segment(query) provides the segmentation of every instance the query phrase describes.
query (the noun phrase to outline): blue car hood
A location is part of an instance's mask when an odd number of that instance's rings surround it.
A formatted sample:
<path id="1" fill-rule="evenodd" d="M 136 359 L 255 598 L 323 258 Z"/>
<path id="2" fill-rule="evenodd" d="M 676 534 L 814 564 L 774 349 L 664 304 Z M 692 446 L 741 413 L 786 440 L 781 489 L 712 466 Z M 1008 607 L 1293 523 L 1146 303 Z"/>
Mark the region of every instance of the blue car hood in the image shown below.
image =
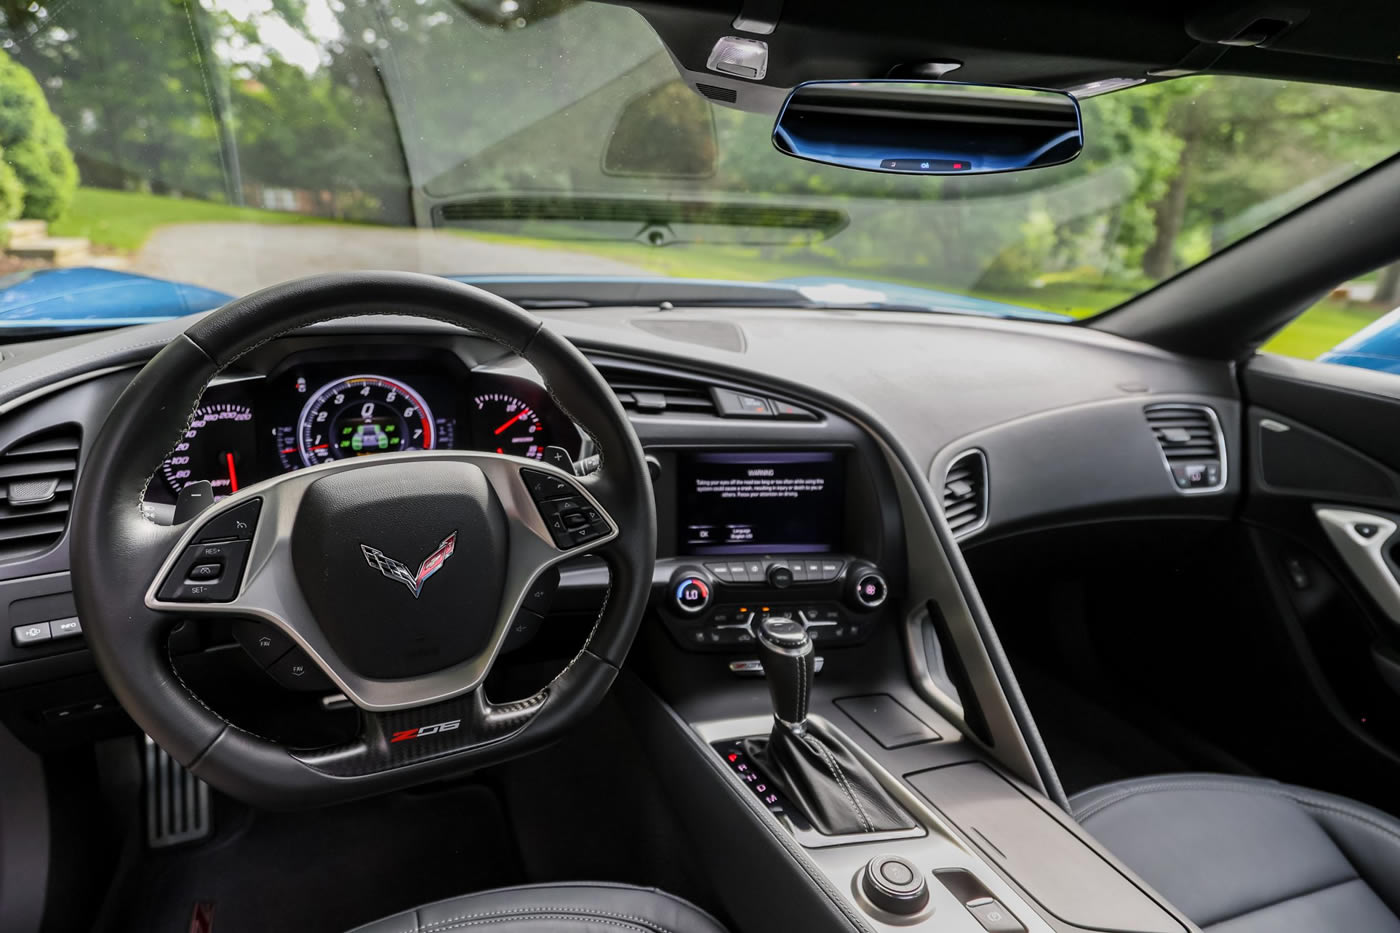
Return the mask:
<path id="1" fill-rule="evenodd" d="M 198 286 L 97 267 L 30 270 L 0 278 L 0 329 L 108 327 L 156 322 L 215 308 L 227 303 L 232 296 Z"/>

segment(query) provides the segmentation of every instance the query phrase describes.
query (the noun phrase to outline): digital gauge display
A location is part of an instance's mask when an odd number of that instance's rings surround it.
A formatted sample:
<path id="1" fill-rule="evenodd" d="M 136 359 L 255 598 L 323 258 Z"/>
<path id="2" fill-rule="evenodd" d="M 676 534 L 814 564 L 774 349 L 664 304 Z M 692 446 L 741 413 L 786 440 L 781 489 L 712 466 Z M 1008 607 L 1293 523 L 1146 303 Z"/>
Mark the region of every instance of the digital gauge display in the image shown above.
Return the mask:
<path id="1" fill-rule="evenodd" d="M 420 393 L 401 381 L 378 375 L 364 374 L 347 377 L 325 385 L 311 393 L 300 413 L 295 431 L 295 453 L 306 467 L 338 459 L 407 450 L 428 450 L 437 447 L 437 426 L 431 411 Z M 289 447 L 281 450 L 285 461 L 293 451 Z"/>
<path id="2" fill-rule="evenodd" d="M 500 453 L 542 460 L 547 441 L 540 417 L 530 405 L 513 395 L 501 392 L 493 392 L 476 396 L 473 400 L 483 442 L 483 448 Z"/>
<path id="3" fill-rule="evenodd" d="M 218 403 L 203 405 L 196 409 L 187 429 L 161 467 L 161 471 L 172 492 L 178 495 L 183 488 L 193 482 L 208 481 L 213 488 L 215 499 L 222 498 L 240 489 L 240 472 L 245 479 L 255 478 L 255 465 L 251 462 L 255 446 L 252 409 L 245 404 Z"/>

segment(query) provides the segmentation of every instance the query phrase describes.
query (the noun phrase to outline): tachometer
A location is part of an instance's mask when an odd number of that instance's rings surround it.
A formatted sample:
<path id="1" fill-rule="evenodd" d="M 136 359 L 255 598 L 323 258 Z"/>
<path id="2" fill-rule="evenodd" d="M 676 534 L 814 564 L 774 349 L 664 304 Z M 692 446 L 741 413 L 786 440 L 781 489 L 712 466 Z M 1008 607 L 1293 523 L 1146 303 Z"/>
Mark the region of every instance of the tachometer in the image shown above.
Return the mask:
<path id="1" fill-rule="evenodd" d="M 204 480 L 210 481 L 216 500 L 240 489 L 240 469 L 253 467 L 251 461 L 255 447 L 252 410 L 244 404 L 218 403 L 197 407 L 187 430 L 161 468 L 168 485 L 177 495 L 189 483 Z"/>
<path id="2" fill-rule="evenodd" d="M 542 460 L 546 443 L 543 425 L 534 410 L 522 400 L 506 393 L 495 392 L 478 395 L 474 399 L 477 411 L 478 432 L 486 449 L 508 454 Z"/>
<path id="3" fill-rule="evenodd" d="M 302 461 L 308 466 L 343 458 L 395 451 L 434 449 L 436 442 L 434 417 L 420 394 L 402 382 L 381 376 L 365 374 L 352 376 L 323 386 L 312 394 L 302 409 L 297 423 L 297 446 Z"/>

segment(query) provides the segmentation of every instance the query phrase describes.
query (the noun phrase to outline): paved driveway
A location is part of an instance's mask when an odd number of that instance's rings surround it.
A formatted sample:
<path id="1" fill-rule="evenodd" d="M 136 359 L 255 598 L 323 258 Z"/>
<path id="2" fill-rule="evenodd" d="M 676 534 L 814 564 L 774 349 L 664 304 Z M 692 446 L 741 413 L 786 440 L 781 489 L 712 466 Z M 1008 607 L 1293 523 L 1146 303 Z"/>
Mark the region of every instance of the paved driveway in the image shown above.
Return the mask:
<path id="1" fill-rule="evenodd" d="M 332 225 L 264 225 L 229 223 L 177 224 L 157 229 L 128 266 L 130 271 L 195 284 L 237 295 L 303 275 L 324 272 L 382 269 L 443 274 L 649 275 L 648 270 L 630 264 L 568 251 L 541 249 L 481 241 L 443 232 Z"/>

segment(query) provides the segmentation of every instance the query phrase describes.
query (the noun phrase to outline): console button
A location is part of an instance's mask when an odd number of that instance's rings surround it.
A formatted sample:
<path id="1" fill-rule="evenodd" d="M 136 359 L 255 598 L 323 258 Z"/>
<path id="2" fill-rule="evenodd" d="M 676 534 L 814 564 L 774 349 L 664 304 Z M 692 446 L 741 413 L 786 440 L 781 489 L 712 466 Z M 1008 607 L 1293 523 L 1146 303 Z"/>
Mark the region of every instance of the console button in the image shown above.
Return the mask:
<path id="1" fill-rule="evenodd" d="M 810 582 L 805 567 L 805 562 L 801 561 L 795 561 L 790 566 L 790 570 L 793 582 L 800 583 Z"/>
<path id="2" fill-rule="evenodd" d="M 82 627 L 79 619 L 74 617 L 55 620 L 49 623 L 53 639 L 59 639 L 78 636 L 82 634 Z"/>
<path id="3" fill-rule="evenodd" d="M 718 579 L 723 582 L 729 583 L 733 581 L 727 562 L 713 562 L 706 564 L 706 568 Z"/>
<path id="4" fill-rule="evenodd" d="M 750 583 L 761 583 L 765 581 L 765 564 L 761 561 L 751 561 L 744 561 L 745 572 Z"/>
<path id="5" fill-rule="evenodd" d="M 907 917 L 918 914 L 928 905 L 930 898 L 927 882 L 921 870 L 913 863 L 899 856 L 886 855 L 875 857 L 868 862 L 860 876 L 860 890 L 873 906 L 896 916 Z"/>
<path id="6" fill-rule="evenodd" d="M 966 903 L 966 908 L 988 933 L 1024 933 L 1025 928 L 1000 902 L 993 898 L 986 898 Z"/>
<path id="7" fill-rule="evenodd" d="M 834 581 L 839 577 L 844 566 L 844 562 L 837 560 L 822 560 L 821 567 L 820 580 L 824 582 Z"/>
<path id="8" fill-rule="evenodd" d="M 785 589 L 794 583 L 794 575 L 792 570 L 788 565 L 776 562 L 768 566 L 767 577 L 768 584 L 775 588 Z"/>
<path id="9" fill-rule="evenodd" d="M 759 580 L 750 580 L 748 573 L 746 564 L 741 561 L 731 561 L 729 564 L 729 570 L 732 578 L 732 582 L 738 583 L 759 582 Z"/>
<path id="10" fill-rule="evenodd" d="M 262 499 L 254 499 L 242 505 L 224 512 L 208 521 L 197 534 L 194 540 L 199 543 L 224 540 L 248 540 L 252 538 L 261 508 Z"/>
<path id="11" fill-rule="evenodd" d="M 18 626 L 12 629 L 12 641 L 15 646 L 22 647 L 33 645 L 49 641 L 52 637 L 50 623 L 46 621 Z"/>

